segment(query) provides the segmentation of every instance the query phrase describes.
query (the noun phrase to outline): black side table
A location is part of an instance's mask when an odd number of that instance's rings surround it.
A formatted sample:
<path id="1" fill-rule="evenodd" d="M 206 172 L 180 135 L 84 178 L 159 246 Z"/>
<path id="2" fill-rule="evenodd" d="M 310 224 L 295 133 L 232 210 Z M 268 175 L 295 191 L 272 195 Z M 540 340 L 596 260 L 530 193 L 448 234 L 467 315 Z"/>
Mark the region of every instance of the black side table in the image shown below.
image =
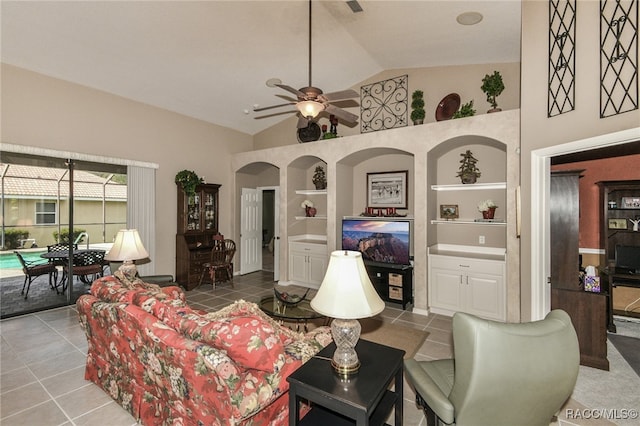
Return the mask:
<path id="1" fill-rule="evenodd" d="M 334 371 L 330 361 L 335 350 L 335 344 L 331 343 L 287 378 L 290 384 L 289 397 L 289 426 L 302 425 L 383 425 L 391 411 L 395 406 L 395 426 L 401 426 L 403 417 L 403 361 L 404 351 L 364 340 L 359 340 L 356 348 L 361 364 L 359 372 L 346 381 L 342 380 Z M 299 404 L 302 399 L 311 403 L 311 410 L 301 421 L 299 417 Z M 394 392 L 388 389 L 393 382 Z"/>

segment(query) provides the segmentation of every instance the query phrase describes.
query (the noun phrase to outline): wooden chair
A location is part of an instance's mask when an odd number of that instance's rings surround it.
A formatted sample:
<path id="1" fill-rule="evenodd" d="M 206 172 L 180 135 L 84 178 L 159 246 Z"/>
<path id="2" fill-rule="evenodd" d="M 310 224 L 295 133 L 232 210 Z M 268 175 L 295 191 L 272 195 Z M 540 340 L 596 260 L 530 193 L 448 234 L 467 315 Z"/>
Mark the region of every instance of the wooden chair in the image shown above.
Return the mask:
<path id="1" fill-rule="evenodd" d="M 52 289 L 56 288 L 57 282 L 58 271 L 56 267 L 53 263 L 47 262 L 45 263 L 25 260 L 19 251 L 14 251 L 22 266 L 25 277 L 21 294 L 23 294 L 25 299 L 27 298 L 31 283 L 37 277 L 48 274 L 49 276 L 49 284 Z M 25 290 L 25 285 L 26 287 L 26 293 Z"/>
<path id="2" fill-rule="evenodd" d="M 206 273 L 210 276 L 214 289 L 217 282 L 223 282 L 230 281 L 233 288 L 233 265 L 232 261 L 235 254 L 236 248 L 235 241 L 228 239 L 222 240 L 214 240 L 214 244 L 211 253 L 210 262 L 202 264 L 202 271 L 199 283 L 201 286 Z"/>

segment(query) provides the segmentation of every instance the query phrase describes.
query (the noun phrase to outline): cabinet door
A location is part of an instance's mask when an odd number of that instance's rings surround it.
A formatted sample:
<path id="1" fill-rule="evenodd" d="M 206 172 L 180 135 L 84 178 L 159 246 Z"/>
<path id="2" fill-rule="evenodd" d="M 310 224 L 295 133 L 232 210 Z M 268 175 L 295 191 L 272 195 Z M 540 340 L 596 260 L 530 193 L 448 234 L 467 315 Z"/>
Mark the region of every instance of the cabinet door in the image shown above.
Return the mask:
<path id="1" fill-rule="evenodd" d="M 307 282 L 308 269 L 307 258 L 307 253 L 301 252 L 291 251 L 289 257 L 289 279 L 293 281 L 301 282 L 302 283 Z"/>
<path id="2" fill-rule="evenodd" d="M 321 284 L 327 269 L 327 260 L 326 256 L 316 254 L 308 255 L 308 282 L 319 286 Z"/>
<path id="3" fill-rule="evenodd" d="M 431 271 L 431 280 L 430 284 L 432 287 L 431 295 L 432 297 L 431 306 L 454 311 L 462 310 L 462 287 L 461 282 L 463 277 L 460 271 L 433 267 Z"/>
<path id="4" fill-rule="evenodd" d="M 502 321 L 506 320 L 505 315 L 504 286 L 503 277 L 498 275 L 471 273 L 462 278 L 466 281 L 465 288 L 465 299 L 464 303 L 466 312 L 486 318 L 498 320 Z"/>

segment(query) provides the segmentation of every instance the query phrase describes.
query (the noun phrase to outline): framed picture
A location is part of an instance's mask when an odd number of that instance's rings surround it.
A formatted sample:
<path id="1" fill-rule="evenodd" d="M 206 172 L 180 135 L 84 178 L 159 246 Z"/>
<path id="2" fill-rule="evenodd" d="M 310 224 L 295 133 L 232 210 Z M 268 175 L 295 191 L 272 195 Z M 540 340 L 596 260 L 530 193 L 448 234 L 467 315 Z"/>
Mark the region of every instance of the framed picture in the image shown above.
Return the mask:
<path id="1" fill-rule="evenodd" d="M 640 208 L 640 197 L 622 197 L 621 202 L 622 206 L 620 207 L 625 208 Z"/>
<path id="2" fill-rule="evenodd" d="M 440 218 L 448 220 L 455 219 L 459 218 L 459 212 L 458 205 L 440 205 Z"/>
<path id="3" fill-rule="evenodd" d="M 623 229 L 621 230 L 627 229 L 627 220 L 623 218 L 623 219 L 610 218 L 609 220 L 608 218 L 608 228 L 611 229 Z"/>
<path id="4" fill-rule="evenodd" d="M 391 172 L 367 173 L 367 206 L 373 208 L 394 208 L 407 209 L 408 175 L 408 171 L 394 171 Z"/>

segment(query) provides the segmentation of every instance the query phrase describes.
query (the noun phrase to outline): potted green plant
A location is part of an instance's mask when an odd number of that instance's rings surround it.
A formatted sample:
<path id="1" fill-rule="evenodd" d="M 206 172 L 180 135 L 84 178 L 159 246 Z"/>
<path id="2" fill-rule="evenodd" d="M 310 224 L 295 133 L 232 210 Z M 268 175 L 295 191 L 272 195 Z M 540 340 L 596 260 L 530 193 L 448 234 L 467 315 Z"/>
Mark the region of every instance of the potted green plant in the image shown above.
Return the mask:
<path id="1" fill-rule="evenodd" d="M 481 90 L 487 95 L 487 102 L 491 104 L 492 108 L 488 112 L 488 113 L 501 111 L 501 109 L 497 107 L 496 97 L 500 95 L 505 88 L 501 74 L 497 71 L 494 71 L 494 73 L 490 75 L 488 74 L 482 79 L 483 85 L 482 83 Z"/>
<path id="2" fill-rule="evenodd" d="M 314 174 L 312 178 L 312 181 L 315 186 L 316 190 L 321 190 L 326 189 L 327 184 L 325 172 L 322 166 L 316 166 Z"/>
<path id="3" fill-rule="evenodd" d="M 474 101 L 472 100 L 469 102 L 464 104 L 460 107 L 458 111 L 456 111 L 452 117 L 454 119 L 473 116 L 475 115 L 476 111 L 477 110 L 473 109 L 473 105 Z"/>
<path id="4" fill-rule="evenodd" d="M 180 184 L 186 195 L 191 196 L 195 195 L 195 189 L 198 184 L 203 183 L 203 179 L 198 176 L 195 172 L 187 170 L 182 170 L 176 174 L 175 179 L 175 184 Z"/>
<path id="5" fill-rule="evenodd" d="M 425 103 L 423 99 L 423 91 L 419 90 L 415 90 L 412 95 L 412 101 L 411 105 L 412 109 L 411 115 L 411 119 L 414 125 L 423 124 L 425 116 L 425 111 L 424 109 Z"/>
<path id="6" fill-rule="evenodd" d="M 463 158 L 459 161 L 461 162 L 457 176 L 461 178 L 461 182 L 464 184 L 472 184 L 476 182 L 477 178 L 481 176 L 481 173 L 476 164 L 479 161 L 475 158 L 470 150 L 468 150 L 464 153 L 460 154 Z"/>

